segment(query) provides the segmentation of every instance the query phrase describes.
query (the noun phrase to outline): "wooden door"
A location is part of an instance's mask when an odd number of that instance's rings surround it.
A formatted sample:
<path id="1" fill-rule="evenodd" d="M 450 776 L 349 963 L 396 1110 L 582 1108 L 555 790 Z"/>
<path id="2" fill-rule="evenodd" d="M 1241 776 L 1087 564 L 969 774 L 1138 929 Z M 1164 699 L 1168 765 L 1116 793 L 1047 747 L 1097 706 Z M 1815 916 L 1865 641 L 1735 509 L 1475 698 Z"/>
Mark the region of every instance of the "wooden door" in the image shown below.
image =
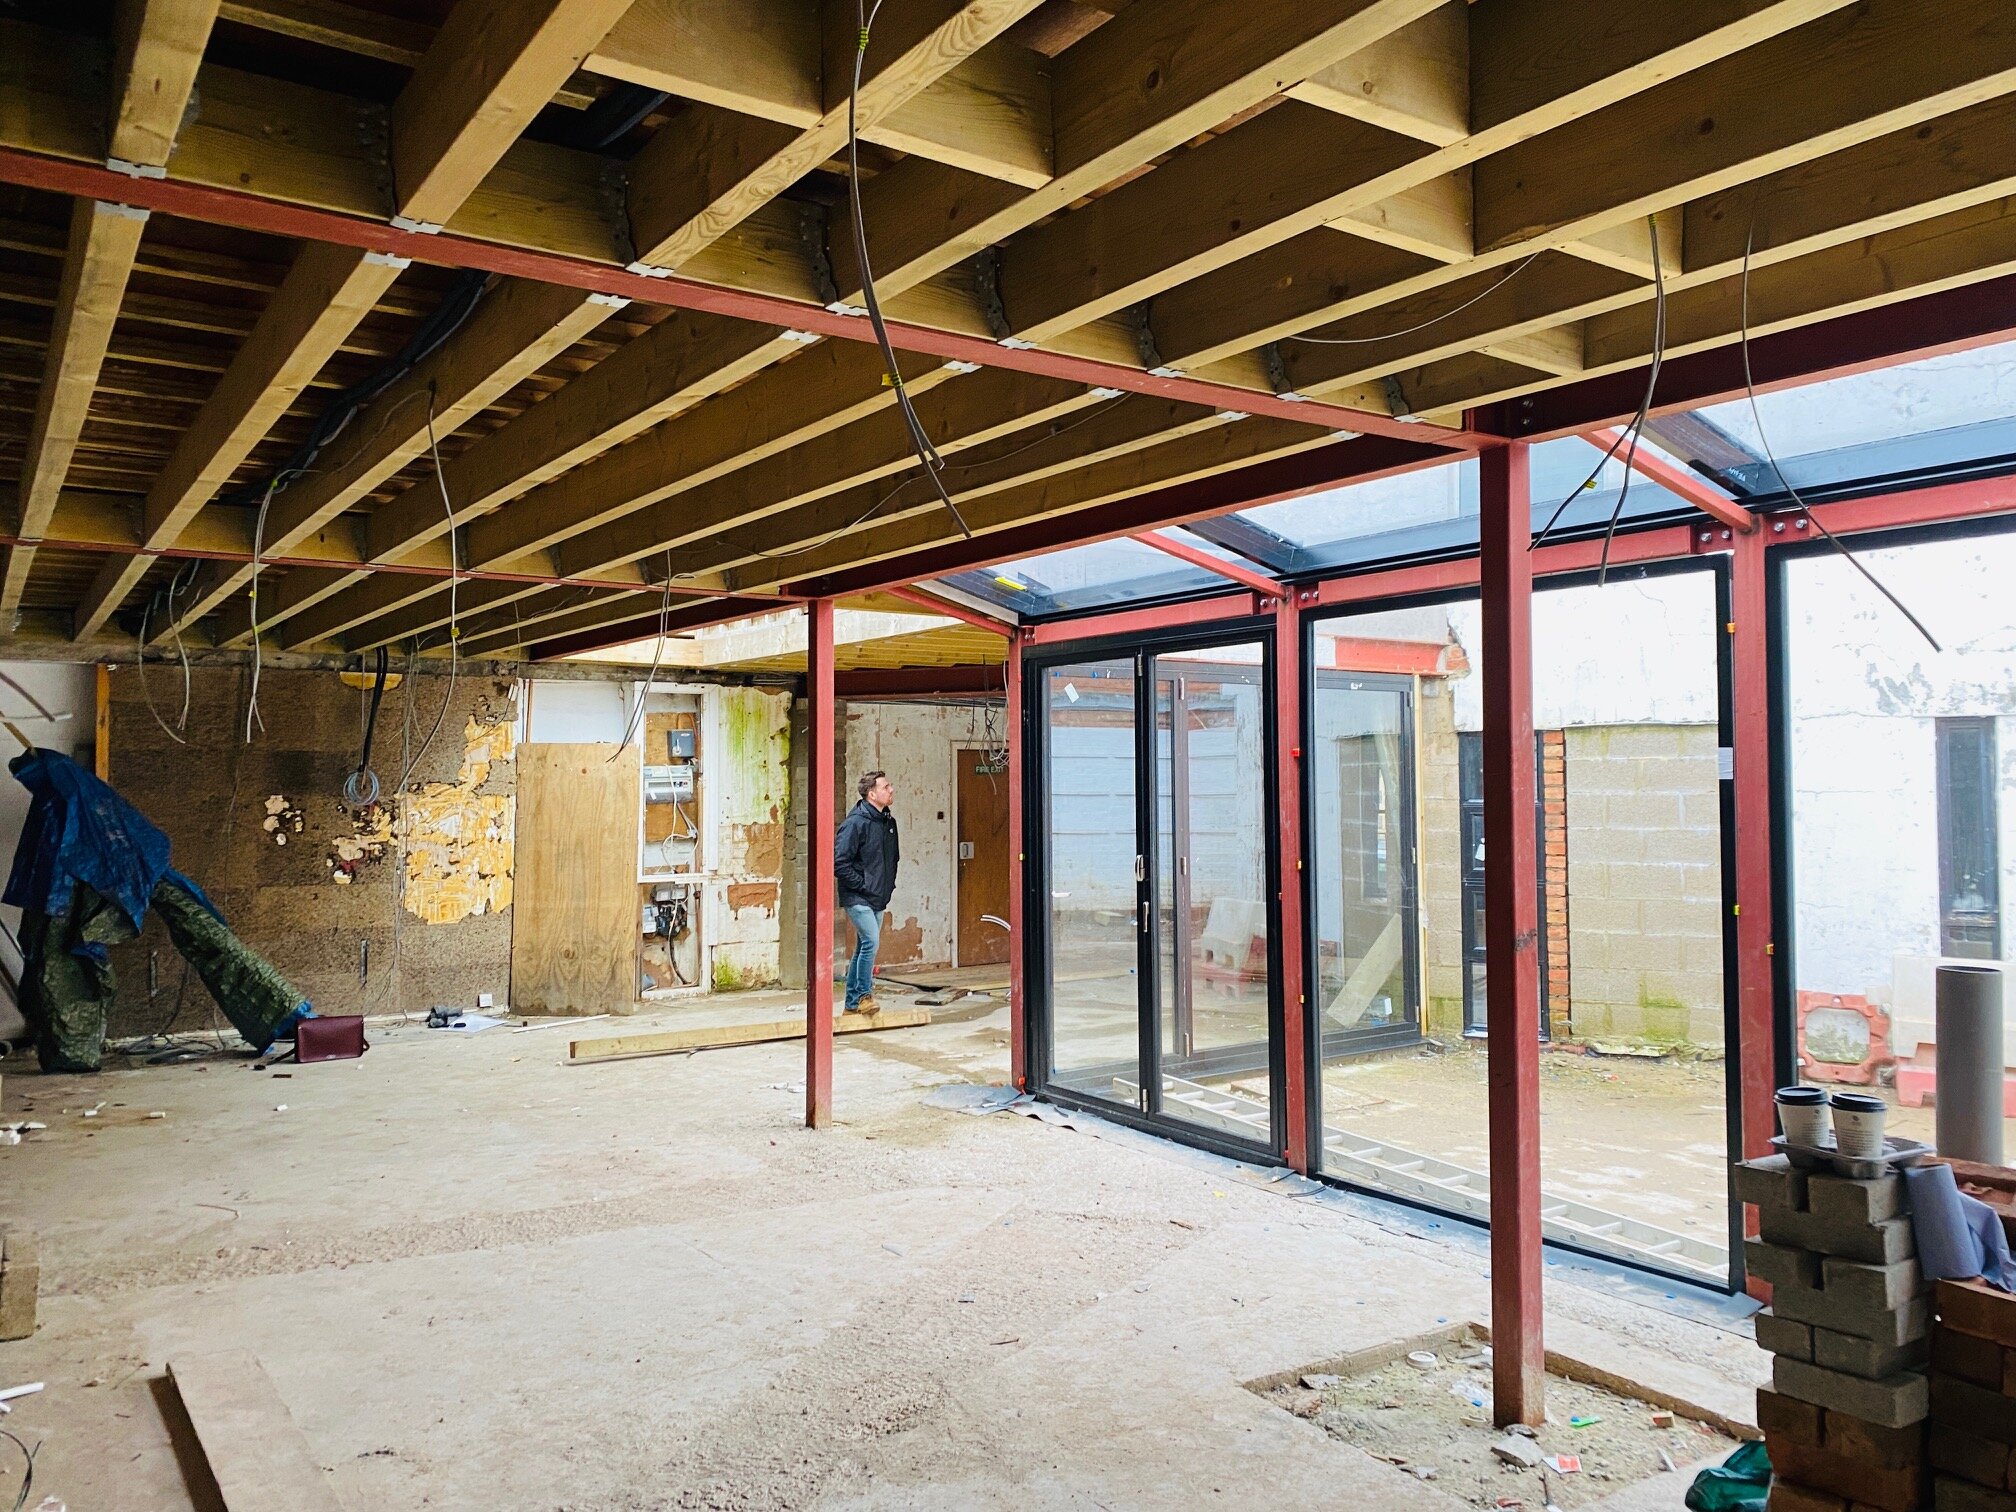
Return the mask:
<path id="1" fill-rule="evenodd" d="M 640 781 L 639 751 L 634 745 L 536 743 L 519 746 L 511 1006 L 521 1014 L 588 1015 L 627 1010 L 638 999 L 641 932 L 637 882 Z"/>
<path id="2" fill-rule="evenodd" d="M 1006 765 L 984 751 L 967 749 L 956 752 L 955 864 L 957 876 L 957 966 L 998 964 L 1008 960 L 1009 938 L 1005 923 L 1009 903 L 1008 786 Z"/>

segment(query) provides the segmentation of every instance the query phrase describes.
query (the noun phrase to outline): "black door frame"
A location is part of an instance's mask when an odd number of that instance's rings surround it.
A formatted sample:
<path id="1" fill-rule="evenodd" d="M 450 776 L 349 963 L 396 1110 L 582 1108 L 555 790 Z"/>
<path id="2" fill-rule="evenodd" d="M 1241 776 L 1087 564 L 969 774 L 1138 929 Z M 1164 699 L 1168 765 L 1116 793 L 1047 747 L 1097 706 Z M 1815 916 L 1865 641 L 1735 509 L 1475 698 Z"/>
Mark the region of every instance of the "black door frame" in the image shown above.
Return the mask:
<path id="1" fill-rule="evenodd" d="M 1271 617 L 1244 618 L 1142 634 L 1102 637 L 1032 649 L 1023 656 L 1023 737 L 1025 849 L 1023 949 L 1026 1053 L 1030 1088 L 1052 1102 L 1087 1109 L 1117 1121 L 1248 1160 L 1284 1161 L 1286 1144 L 1284 1015 L 1281 991 L 1278 825 L 1263 825 L 1263 859 L 1268 937 L 1267 1071 L 1270 1079 L 1270 1137 L 1263 1143 L 1177 1117 L 1161 1110 L 1161 1005 L 1156 956 L 1162 930 L 1156 805 L 1158 786 L 1153 662 L 1161 654 L 1250 644 L 1259 646 L 1263 715 L 1263 813 L 1278 811 L 1275 677 L 1279 675 Z M 1145 1105 L 1134 1107 L 1057 1085 L 1053 1080 L 1050 905 L 1050 784 L 1045 780 L 1051 752 L 1044 676 L 1055 666 L 1131 658 L 1134 670 L 1136 855 L 1143 859 L 1136 882 L 1137 942 L 1137 1012 L 1140 1029 L 1139 1072 Z"/>

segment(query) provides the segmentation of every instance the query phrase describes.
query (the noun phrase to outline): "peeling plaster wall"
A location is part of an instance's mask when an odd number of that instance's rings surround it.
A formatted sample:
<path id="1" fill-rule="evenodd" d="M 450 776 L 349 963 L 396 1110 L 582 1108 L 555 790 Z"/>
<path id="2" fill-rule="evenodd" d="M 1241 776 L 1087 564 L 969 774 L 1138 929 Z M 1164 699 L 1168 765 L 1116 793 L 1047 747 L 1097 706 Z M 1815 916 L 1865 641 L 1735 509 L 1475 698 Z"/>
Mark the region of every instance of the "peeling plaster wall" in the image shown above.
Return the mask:
<path id="1" fill-rule="evenodd" d="M 355 816 L 338 797 L 358 758 L 365 696 L 329 672 L 267 670 L 260 681 L 261 732 L 249 747 L 242 740 L 248 674 L 242 669 L 200 669 L 193 674 L 186 747 L 169 739 L 150 713 L 132 668 L 111 677 L 111 780 L 124 796 L 170 835 L 175 864 L 208 889 L 241 939 L 270 959 L 325 1013 L 419 1010 L 434 1002 L 472 1005 L 484 990 L 508 1003 L 515 792 L 516 684 L 494 679 L 459 679 L 435 737 L 393 808 L 409 689 L 413 698 L 412 746 L 419 747 L 450 689 L 446 677 L 423 676 L 386 693 L 371 763 L 386 790 L 379 806 Z M 110 1029 L 115 1035 L 208 1025 L 215 1010 L 193 975 L 175 1008 L 183 965 L 152 918 L 140 939 L 113 952 L 121 987 Z M 148 684 L 164 714 L 180 710 L 180 675 L 151 667 Z M 156 955 L 159 994 L 148 1001 L 149 954 Z M 362 949 L 369 948 L 369 984 L 359 983 Z"/>
<path id="2" fill-rule="evenodd" d="M 780 977 L 781 884 L 789 835 L 791 794 L 791 696 L 784 690 L 725 687 L 709 690 L 713 716 L 703 728 L 703 739 L 711 738 L 712 750 L 702 749 L 702 769 L 713 799 L 718 859 L 710 863 L 706 922 L 711 985 L 721 989 L 776 984 Z"/>
<path id="3" fill-rule="evenodd" d="M 895 790 L 893 809 L 900 827 L 902 857 L 895 894 L 885 917 L 878 966 L 948 965 L 953 959 L 957 902 L 954 848 L 954 753 L 960 746 L 986 744 L 988 724 L 979 708 L 928 706 L 923 704 L 850 702 L 843 707 L 836 815 L 842 817 L 857 800 L 857 777 L 866 770 L 885 770 Z"/>

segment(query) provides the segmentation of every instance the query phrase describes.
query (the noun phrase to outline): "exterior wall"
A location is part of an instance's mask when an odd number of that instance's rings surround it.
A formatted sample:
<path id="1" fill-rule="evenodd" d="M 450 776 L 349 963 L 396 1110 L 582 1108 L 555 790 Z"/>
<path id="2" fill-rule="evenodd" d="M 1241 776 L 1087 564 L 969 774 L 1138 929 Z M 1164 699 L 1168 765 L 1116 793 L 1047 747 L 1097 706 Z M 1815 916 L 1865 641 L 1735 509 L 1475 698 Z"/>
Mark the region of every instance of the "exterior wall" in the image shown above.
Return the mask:
<path id="1" fill-rule="evenodd" d="M 724 687 L 713 691 L 713 754 L 701 763 L 714 800 L 711 828 L 721 838 L 707 887 L 706 918 L 710 983 L 718 989 L 774 985 L 780 979 L 780 906 L 791 789 L 790 695 L 782 690 Z"/>
<path id="2" fill-rule="evenodd" d="M 1541 786 L 1542 926 L 1545 942 L 1545 976 L 1542 987 L 1552 1035 L 1557 1038 L 1573 1037 L 1573 1013 L 1570 872 L 1568 858 L 1568 832 L 1566 736 L 1562 730 L 1544 730 L 1540 734 L 1539 781 Z"/>
<path id="3" fill-rule="evenodd" d="M 1718 1045 L 1724 1041 L 1720 821 L 1715 728 L 1696 725 L 1571 728 L 1564 732 L 1569 958 L 1572 968 L 1572 1032 L 1576 1038 Z"/>
<path id="4" fill-rule="evenodd" d="M 258 687 L 264 733 L 244 743 L 245 668 L 193 672 L 186 745 L 177 745 L 155 723 L 136 676 L 124 670 L 111 678 L 110 780 L 130 802 L 170 836 L 174 864 L 207 890 L 241 939 L 272 961 L 323 1013 L 375 1012 L 445 1003 L 473 1006 L 480 991 L 508 1003 L 515 796 L 516 682 L 480 678 L 417 677 L 386 694 L 372 762 L 386 790 L 379 806 L 355 816 L 338 797 L 359 756 L 361 693 L 330 672 L 266 670 Z M 108 1031 L 115 1036 L 208 1025 L 214 1008 L 194 977 L 175 1006 L 183 969 L 158 922 L 150 918 L 142 936 L 112 952 L 120 989 Z M 416 747 L 449 695 L 438 734 L 397 792 L 400 737 L 411 695 Z M 157 957 L 159 995 L 148 1001 L 149 955 Z M 369 980 L 359 982 L 367 947 Z"/>

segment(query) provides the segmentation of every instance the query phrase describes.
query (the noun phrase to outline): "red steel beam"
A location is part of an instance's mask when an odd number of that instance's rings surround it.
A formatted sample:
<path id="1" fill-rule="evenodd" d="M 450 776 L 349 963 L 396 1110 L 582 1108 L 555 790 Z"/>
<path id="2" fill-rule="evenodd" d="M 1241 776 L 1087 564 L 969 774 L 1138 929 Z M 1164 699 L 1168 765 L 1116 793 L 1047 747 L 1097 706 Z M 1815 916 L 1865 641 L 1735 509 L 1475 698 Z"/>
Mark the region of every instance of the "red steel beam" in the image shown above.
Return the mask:
<path id="1" fill-rule="evenodd" d="M 548 661 L 586 655 L 659 635 L 661 627 L 660 616 L 655 612 L 611 626 L 604 626 L 530 644 L 528 654 L 532 661 Z M 671 610 L 664 618 L 663 627 L 666 634 L 714 625 L 778 609 L 776 601 L 755 597 L 724 597 Z"/>
<path id="2" fill-rule="evenodd" d="M 1448 462 L 1452 454 L 1420 440 L 1367 436 L 1344 443 L 1325 446 L 1083 508 L 1048 518 L 789 585 L 786 591 L 798 598 L 863 593 L 1037 555 L 1063 547 L 1125 536 Z"/>
<path id="3" fill-rule="evenodd" d="M 1275 686 L 1277 870 L 1276 885 L 1279 912 L 1282 1031 L 1285 1049 L 1283 1098 L 1286 1123 L 1286 1159 L 1289 1167 L 1305 1175 L 1313 1174 L 1309 1085 L 1311 1070 L 1306 981 L 1305 874 L 1302 857 L 1303 800 L 1301 783 L 1304 721 L 1301 667 L 1301 596 L 1290 592 L 1275 600 L 1273 673 Z"/>
<path id="4" fill-rule="evenodd" d="M 444 231 L 433 234 L 410 233 L 356 216 L 168 178 L 136 179 L 93 165 L 0 148 L 0 182 L 155 210 L 197 221 L 393 254 L 436 266 L 468 268 L 796 329 L 842 340 L 875 341 L 869 320 L 774 296 L 708 284 L 678 276 L 650 277 L 577 256 L 493 243 Z M 1160 376 L 1134 368 L 1042 348 L 1010 348 L 988 339 L 898 321 L 885 323 L 891 345 L 900 350 L 1131 391 L 1251 414 L 1273 416 L 1370 434 L 1423 438 L 1424 431 L 1458 451 L 1497 445 L 1497 438 L 1463 431 L 1442 430 L 1316 400 L 1296 400 L 1181 375 Z"/>
<path id="5" fill-rule="evenodd" d="M 1025 645 L 1043 646 L 1114 635 L 1133 635 L 1152 631 L 1248 617 L 1260 612 L 1260 602 L 1254 594 L 1243 593 L 1191 600 L 1027 626 L 1024 630 Z"/>
<path id="6" fill-rule="evenodd" d="M 1693 474 L 1672 465 L 1642 446 L 1618 445 L 1621 433 L 1612 427 L 1590 433 L 1583 439 L 1604 450 L 1616 445 L 1616 455 L 1648 479 L 1694 505 L 1720 523 L 1746 535 L 1756 528 L 1756 518 L 1747 508 Z"/>
<path id="7" fill-rule="evenodd" d="M 1003 668 L 988 663 L 884 668 L 841 669 L 836 672 L 836 696 L 843 701 L 853 699 L 898 701 L 947 695 L 1001 695 L 1003 691 Z"/>
<path id="8" fill-rule="evenodd" d="M 1738 1007 L 1740 1142 L 1746 1160 L 1768 1155 L 1774 1126 L 1773 1093 L 1776 1083 L 1772 826 L 1771 727 L 1768 704 L 1767 535 L 1762 532 L 1733 541 L 1730 636 L 1732 656 L 1734 845 Z M 1755 1231 L 1755 1214 L 1746 1213 L 1746 1233 Z"/>
<path id="9" fill-rule="evenodd" d="M 1005 738 L 1007 748 L 1009 977 L 1010 981 L 1010 1083 L 1019 1091 L 1028 1090 L 1028 1067 L 1025 938 L 1025 907 L 1024 760 L 1029 748 L 1024 736 L 1024 705 L 1022 655 L 1027 633 L 1019 627 L 1011 631 L 1007 648 Z"/>
<path id="10" fill-rule="evenodd" d="M 1541 1231 L 1537 838 L 1534 814 L 1535 764 L 1532 698 L 1532 517 L 1528 447 L 1515 444 L 1480 457 L 1485 896 L 1490 1192 L 1491 1313 L 1495 1423 L 1544 1423 L 1543 1255 Z"/>
<path id="11" fill-rule="evenodd" d="M 1838 535 L 1977 518 L 2016 511 L 2016 477 L 2004 475 L 1821 504 L 1814 509 L 1828 529 Z M 1766 532 L 1772 547 L 1819 538 L 1801 512 L 1789 511 L 1769 516 Z"/>
<path id="12" fill-rule="evenodd" d="M 914 587 L 897 586 L 887 590 L 890 595 L 917 605 L 931 612 L 960 620 L 976 628 L 1005 636 L 1012 636 L 1014 625 L 984 615 L 965 606 L 939 597 Z"/>
<path id="13" fill-rule="evenodd" d="M 1133 539 L 1183 561 L 1248 588 L 1271 600 L 1286 597 L 1286 589 L 1279 581 L 1256 570 L 1225 561 L 1162 531 L 1147 531 L 1136 534 Z"/>
<path id="14" fill-rule="evenodd" d="M 835 823 L 836 761 L 834 604 L 829 598 L 806 605 L 807 629 L 808 782 L 809 786 L 807 863 L 810 875 L 810 906 L 807 911 L 806 1004 L 806 1126 L 824 1130 L 832 1119 L 834 972 L 834 935 L 837 895 L 835 868 Z"/>

